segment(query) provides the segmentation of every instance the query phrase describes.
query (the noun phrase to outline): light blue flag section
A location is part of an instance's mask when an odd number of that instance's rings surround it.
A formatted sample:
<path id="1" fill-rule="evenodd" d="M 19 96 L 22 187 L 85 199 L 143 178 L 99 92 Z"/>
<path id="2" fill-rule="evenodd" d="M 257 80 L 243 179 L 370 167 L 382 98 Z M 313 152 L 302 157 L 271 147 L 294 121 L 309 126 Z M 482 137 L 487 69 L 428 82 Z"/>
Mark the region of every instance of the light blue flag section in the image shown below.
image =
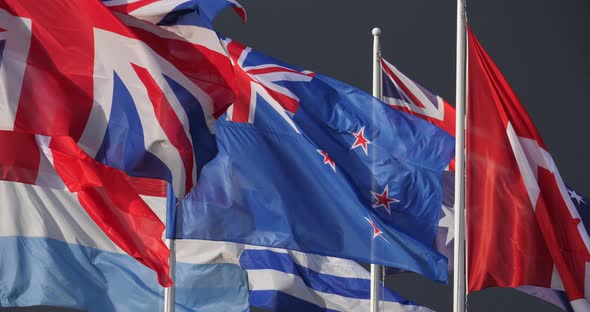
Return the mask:
<path id="1" fill-rule="evenodd" d="M 224 241 L 279 248 L 391 266 L 420 273 L 434 280 L 443 281 L 447 279 L 446 258 L 432 248 L 442 205 L 442 172 L 454 154 L 454 139 L 441 130 L 422 120 L 392 109 L 364 92 L 330 78 L 294 68 L 229 40 L 224 40 L 226 47 L 235 64 L 236 80 L 241 94 L 228 113 L 216 122 L 216 135 L 219 154 L 203 168 L 198 185 L 181 203 L 177 212 L 176 237 Z"/>
<path id="2" fill-rule="evenodd" d="M 122 311 L 163 311 L 163 289 L 159 285 L 153 272 L 120 250 L 93 222 L 80 205 L 74 194 L 64 190 L 56 190 L 12 182 L 0 182 L 0 197 L 2 201 L 0 209 L 0 307 L 16 307 L 38 305 L 65 307 L 97 312 Z M 232 256 L 224 249 L 201 242 L 186 240 L 176 245 L 179 249 L 176 276 L 176 311 L 188 312 L 193 311 L 249 311 L 247 273 L 238 265 L 236 251 Z M 143 197 L 160 216 L 164 213 L 165 198 Z M 202 249 L 208 250 L 202 253 L 195 252 Z"/>

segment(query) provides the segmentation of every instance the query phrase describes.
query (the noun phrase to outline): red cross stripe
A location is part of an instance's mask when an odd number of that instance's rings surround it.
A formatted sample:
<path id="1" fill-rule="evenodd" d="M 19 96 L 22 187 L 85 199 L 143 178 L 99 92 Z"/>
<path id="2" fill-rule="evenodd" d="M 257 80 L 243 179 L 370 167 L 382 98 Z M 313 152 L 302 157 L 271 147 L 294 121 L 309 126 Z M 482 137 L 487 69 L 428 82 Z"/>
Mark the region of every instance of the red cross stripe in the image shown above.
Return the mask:
<path id="1" fill-rule="evenodd" d="M 299 106 L 299 98 L 286 88 L 275 83 L 281 81 L 297 81 L 306 82 L 310 81 L 314 76 L 313 72 L 303 71 L 299 71 L 275 64 L 265 64 L 254 66 L 244 66 L 244 62 L 248 57 L 252 49 L 232 40 L 226 40 L 225 43 L 234 67 L 236 78 L 235 80 L 238 97 L 234 103 L 232 109 L 228 111 L 229 119 L 235 122 L 245 122 L 254 123 L 257 96 L 261 96 L 297 131 L 296 127 L 292 122 L 288 114 L 294 114 L 297 110 Z"/>

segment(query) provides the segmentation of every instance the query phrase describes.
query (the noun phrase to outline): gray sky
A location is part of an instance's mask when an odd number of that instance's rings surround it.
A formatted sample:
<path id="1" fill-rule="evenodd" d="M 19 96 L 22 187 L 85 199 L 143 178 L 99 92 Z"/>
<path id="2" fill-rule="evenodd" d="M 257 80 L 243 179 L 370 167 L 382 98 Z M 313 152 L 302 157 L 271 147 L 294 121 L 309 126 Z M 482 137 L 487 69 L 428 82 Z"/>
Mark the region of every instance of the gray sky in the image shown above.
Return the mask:
<path id="1" fill-rule="evenodd" d="M 375 25 L 382 29 L 382 55 L 406 74 L 453 103 L 455 83 L 455 1 L 427 0 L 381 0 L 359 1 L 325 0 L 243 0 L 249 19 L 245 26 L 231 11 L 224 12 L 216 22 L 218 31 L 286 62 L 328 75 L 370 92 L 372 72 L 371 63 L 372 47 L 370 31 Z M 469 2 L 468 15 L 471 27 L 482 44 L 494 60 L 524 104 L 542 135 L 566 182 L 580 193 L 590 194 L 590 181 L 586 176 L 590 171 L 590 166 L 587 161 L 590 147 L 586 142 L 590 126 L 586 121 L 590 108 L 587 91 L 590 86 L 590 64 L 585 58 L 590 55 L 590 20 L 586 18 L 590 5 L 586 0 L 528 0 L 473 0 Z M 433 283 L 414 274 L 404 274 L 386 279 L 388 285 L 406 297 L 440 311 L 450 311 L 452 307 L 451 287 Z M 470 295 L 469 305 L 470 311 L 560 311 L 540 300 L 509 289 L 490 289 Z"/>

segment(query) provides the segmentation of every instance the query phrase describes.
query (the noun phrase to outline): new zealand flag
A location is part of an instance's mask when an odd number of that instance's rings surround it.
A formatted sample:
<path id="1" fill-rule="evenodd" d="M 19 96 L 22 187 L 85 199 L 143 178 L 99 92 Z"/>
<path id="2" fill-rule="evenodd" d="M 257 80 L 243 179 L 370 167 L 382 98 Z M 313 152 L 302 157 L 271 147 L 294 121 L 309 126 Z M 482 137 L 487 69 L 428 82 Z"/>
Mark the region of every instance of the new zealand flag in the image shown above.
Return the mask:
<path id="1" fill-rule="evenodd" d="M 297 69 L 230 40 L 224 40 L 225 45 L 234 66 L 237 99 L 226 115 L 215 123 L 219 154 L 203 168 L 198 185 L 179 206 L 176 237 L 229 241 L 280 248 L 383 264 L 417 272 L 436 280 L 447 280 L 446 258 L 432 248 L 441 209 L 442 196 L 442 172 L 454 154 L 454 139 L 445 132 L 423 120 L 392 109 L 364 92 L 325 76 Z"/>

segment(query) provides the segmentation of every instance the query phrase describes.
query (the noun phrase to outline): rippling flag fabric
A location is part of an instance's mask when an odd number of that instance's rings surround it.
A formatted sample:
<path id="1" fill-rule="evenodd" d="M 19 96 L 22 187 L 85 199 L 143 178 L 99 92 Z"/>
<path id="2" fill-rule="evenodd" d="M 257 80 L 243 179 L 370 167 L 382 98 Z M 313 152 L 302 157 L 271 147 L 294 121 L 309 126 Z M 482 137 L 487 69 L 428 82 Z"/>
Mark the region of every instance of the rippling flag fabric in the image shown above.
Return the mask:
<path id="1" fill-rule="evenodd" d="M 122 14 L 115 15 L 98 1 L 23 1 L 1 0 L 0 5 L 0 76 L 7 79 L 0 79 L 0 129 L 18 135 L 36 135 L 27 139 L 33 144 L 41 139 L 43 148 L 55 156 L 52 160 L 60 178 L 67 189 L 77 195 L 84 209 L 93 219 L 119 246 L 145 264 L 158 271 L 161 283 L 168 286 L 167 265 L 168 250 L 159 239 L 164 227 L 137 195 L 133 194 L 122 175 L 163 179 L 171 182 L 177 195 L 181 198 L 195 183 L 201 167 L 216 154 L 215 141 L 211 131 L 213 122 L 233 100 L 234 95 L 226 81 L 232 70 L 216 34 L 209 30 L 210 36 L 183 38 L 174 33 Z M 7 170 L 6 179 L 36 183 L 39 168 L 29 170 L 26 176 L 17 176 L 25 172 L 14 167 Z M 1 153 L 6 161 L 19 161 L 20 149 L 3 148 Z M 154 226 L 139 226 L 143 221 L 150 222 Z M 22 145 L 28 142 L 16 140 Z"/>
<path id="2" fill-rule="evenodd" d="M 274 311 L 288 312 L 293 311 L 367 311 L 370 307 L 370 273 L 356 262 L 349 260 L 303 253 L 281 249 L 245 245 L 238 262 L 247 271 L 250 290 L 250 305 Z M 426 312 L 431 310 L 403 298 L 382 285 L 380 307 L 385 311 L 407 311 Z"/>
<path id="3" fill-rule="evenodd" d="M 216 250 L 215 246 L 224 246 L 227 251 L 221 257 L 226 260 L 234 258 L 233 254 L 240 253 L 239 259 L 236 263 L 246 270 L 250 289 L 249 296 L 250 305 L 275 311 L 326 311 L 365 311 L 369 305 L 369 286 L 370 280 L 368 271 L 353 261 L 286 250 L 223 242 L 199 241 L 205 245 L 189 244 L 179 245 L 185 242 L 192 242 L 192 240 L 177 240 L 177 252 L 201 254 L 205 248 L 209 250 Z M 403 298 L 388 289 L 384 288 L 382 306 L 387 309 L 403 311 L 431 311 L 427 308 L 418 306 L 414 303 Z M 171 30 L 178 25 L 192 25 L 197 26 L 207 24 L 202 21 L 195 20 L 192 12 L 174 18 L 148 18 L 144 15 L 138 18 L 145 18 Z M 205 2 L 218 5 L 223 1 L 199 1 L 198 13 L 207 16 L 215 16 L 217 8 L 202 5 Z M 186 250 L 185 248 L 199 248 L 198 250 Z M 227 5 L 233 6 L 236 4 L 228 2 Z M 174 12 L 167 16 L 175 16 Z"/>
<path id="4" fill-rule="evenodd" d="M 103 3 L 112 10 L 160 25 L 180 25 L 184 24 L 205 26 L 212 29 L 211 23 L 218 14 L 224 9 L 231 6 L 237 14 L 246 22 L 246 12 L 242 6 L 235 0 L 102 0 Z"/>
<path id="5" fill-rule="evenodd" d="M 590 311 L 587 287 L 590 275 L 587 271 L 590 261 L 590 240 L 585 223 L 560 175 L 555 163 L 533 122 L 505 79 L 473 34 L 470 30 L 468 36 L 468 99 L 467 164 L 468 270 L 469 292 L 492 286 L 503 286 L 534 285 L 565 290 L 575 311 Z"/>
<path id="6" fill-rule="evenodd" d="M 221 118 L 215 126 L 220 154 L 204 167 L 198 187 L 190 193 L 179 206 L 177 230 L 177 238 L 193 238 L 229 241 L 295 250 L 390 265 L 417 272 L 436 280 L 446 281 L 446 259 L 432 249 L 442 199 L 441 178 L 443 169 L 453 155 L 454 139 L 437 128 L 417 118 L 392 110 L 369 95 L 333 79 L 289 66 L 233 41 L 226 39 L 225 44 L 233 62 L 238 96 L 225 118 Z"/>
<path id="7" fill-rule="evenodd" d="M 437 126 L 453 136 L 455 135 L 455 109 L 445 100 L 410 78 L 399 70 L 389 62 L 382 58 L 381 60 L 383 92 L 383 101 L 394 108 L 422 118 Z"/>
<path id="8" fill-rule="evenodd" d="M 0 275 L 0 307 L 20 307 L 41 305 L 75 309 L 92 312 L 138 311 L 152 312 L 163 311 L 164 291 L 152 271 L 128 255 L 107 236 L 84 211 L 78 198 L 64 187 L 58 188 L 57 184 L 47 187 L 52 178 L 50 166 L 44 166 L 43 175 L 45 182 L 39 181 L 38 185 L 8 181 L 0 181 Z M 176 311 L 236 312 L 249 311 L 247 273 L 235 262 L 238 252 L 211 242 L 185 240 L 177 242 L 175 287 L 176 291 Z M 165 183 L 134 179 L 132 183 L 145 201 L 158 217 L 163 218 L 165 214 Z M 59 178 L 54 171 L 53 176 Z"/>
<path id="9" fill-rule="evenodd" d="M 382 58 L 383 74 L 383 83 L 384 101 L 396 109 L 400 109 L 429 121 L 443 129 L 453 136 L 455 132 L 455 124 L 452 118 L 455 114 L 455 109 L 445 101 L 405 75 L 390 63 Z M 453 267 L 454 193 L 454 174 L 450 172 L 445 172 L 443 182 L 443 203 L 441 217 L 435 245 L 437 250 L 449 259 L 449 272 L 452 273 Z M 562 287 L 558 284 L 551 286 L 539 286 L 525 285 L 517 286 L 515 289 L 549 302 L 567 311 L 574 311 Z M 590 201 L 577 193 L 572 189 L 568 188 L 569 195 L 581 216 L 585 225 L 590 221 L 587 206 Z M 392 274 L 400 270 L 388 269 Z M 445 103 L 441 107 L 440 103 Z"/>

